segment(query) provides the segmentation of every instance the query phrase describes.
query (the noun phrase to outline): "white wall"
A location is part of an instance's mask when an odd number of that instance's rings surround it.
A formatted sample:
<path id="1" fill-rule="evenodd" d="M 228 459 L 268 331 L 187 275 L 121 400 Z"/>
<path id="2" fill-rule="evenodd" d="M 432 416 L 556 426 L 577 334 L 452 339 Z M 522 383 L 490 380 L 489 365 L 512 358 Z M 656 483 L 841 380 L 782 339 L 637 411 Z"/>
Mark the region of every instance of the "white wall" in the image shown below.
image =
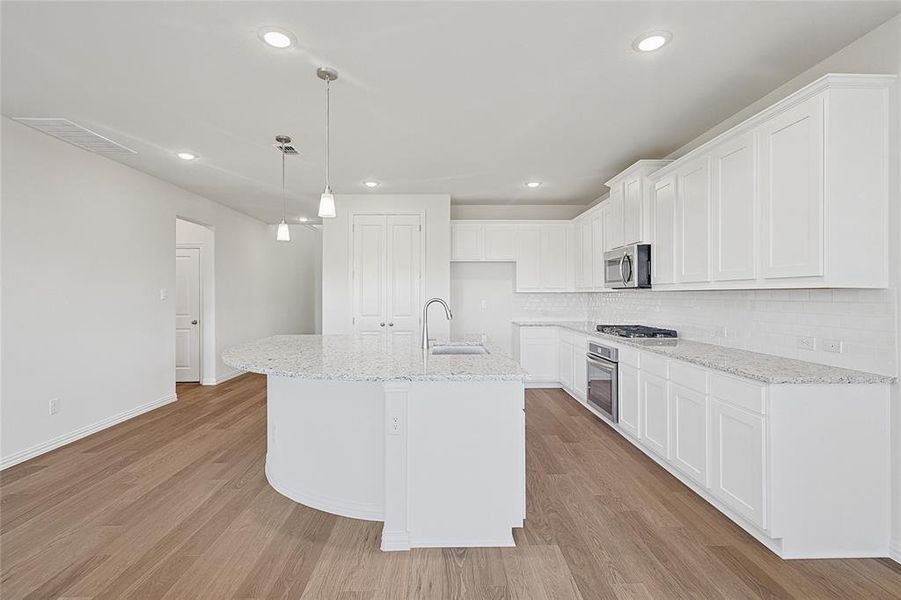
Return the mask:
<path id="1" fill-rule="evenodd" d="M 483 334 L 513 357 L 513 329 L 512 325 L 515 273 L 515 264 L 511 262 L 453 262 L 451 266 L 451 279 L 450 302 L 454 317 L 450 324 L 451 334 Z"/>
<path id="2" fill-rule="evenodd" d="M 160 289 L 175 290 L 176 216 L 207 225 L 215 229 L 216 355 L 230 345 L 276 333 L 313 331 L 314 320 L 315 233 L 303 227 L 293 228 L 291 244 L 276 243 L 274 227 L 130 168 L 85 151 L 3 118 L 1 122 L 3 199 L 0 238 L 2 262 L 2 387 L 0 391 L 0 464 L 5 465 L 152 404 L 171 398 L 174 393 L 174 295 L 161 302 Z M 59 397 L 59 414 L 48 415 L 48 400 Z M 229 369 L 217 358 L 216 377 L 228 376 Z"/>
<path id="3" fill-rule="evenodd" d="M 425 299 L 435 296 L 448 299 L 450 290 L 450 197 L 446 195 L 425 194 L 421 195 L 373 195 L 336 195 L 337 218 L 324 220 L 322 231 L 322 332 L 326 334 L 344 334 L 352 332 L 352 296 L 350 267 L 352 247 L 351 225 L 353 214 L 384 214 L 425 213 L 423 228 L 426 244 L 426 254 L 424 262 Z M 448 334 L 448 325 L 445 319 L 433 319 L 430 323 L 430 333 Z"/>

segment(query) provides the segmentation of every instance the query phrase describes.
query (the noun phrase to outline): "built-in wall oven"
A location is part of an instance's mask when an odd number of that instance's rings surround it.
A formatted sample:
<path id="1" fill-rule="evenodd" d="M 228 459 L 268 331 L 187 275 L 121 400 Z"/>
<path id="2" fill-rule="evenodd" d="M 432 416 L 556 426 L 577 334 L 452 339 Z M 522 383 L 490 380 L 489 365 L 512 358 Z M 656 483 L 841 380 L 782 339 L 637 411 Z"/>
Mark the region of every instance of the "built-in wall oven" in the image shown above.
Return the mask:
<path id="1" fill-rule="evenodd" d="M 590 341 L 587 356 L 587 401 L 589 405 L 613 422 L 618 422 L 618 353 L 617 349 Z"/>
<path id="2" fill-rule="evenodd" d="M 604 270 L 605 286 L 609 288 L 621 289 L 634 288 L 651 288 L 651 246 L 647 244 L 634 244 L 604 253 Z"/>

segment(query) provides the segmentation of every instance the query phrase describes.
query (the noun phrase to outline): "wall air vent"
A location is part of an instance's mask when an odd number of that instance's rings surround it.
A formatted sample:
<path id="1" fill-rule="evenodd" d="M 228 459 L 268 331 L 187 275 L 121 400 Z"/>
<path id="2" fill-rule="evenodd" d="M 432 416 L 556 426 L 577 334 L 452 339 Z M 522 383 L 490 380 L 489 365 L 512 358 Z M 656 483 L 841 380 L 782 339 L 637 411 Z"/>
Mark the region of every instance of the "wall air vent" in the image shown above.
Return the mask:
<path id="1" fill-rule="evenodd" d="M 287 157 L 287 155 L 298 155 L 299 153 L 295 146 L 287 143 L 284 147 L 284 153 Z M 274 148 L 281 152 L 282 145 L 277 143 L 272 145 Z"/>
<path id="2" fill-rule="evenodd" d="M 83 149 L 100 154 L 137 154 L 137 152 L 66 119 L 60 118 L 43 118 L 13 117 L 14 120 L 30 127 Z"/>

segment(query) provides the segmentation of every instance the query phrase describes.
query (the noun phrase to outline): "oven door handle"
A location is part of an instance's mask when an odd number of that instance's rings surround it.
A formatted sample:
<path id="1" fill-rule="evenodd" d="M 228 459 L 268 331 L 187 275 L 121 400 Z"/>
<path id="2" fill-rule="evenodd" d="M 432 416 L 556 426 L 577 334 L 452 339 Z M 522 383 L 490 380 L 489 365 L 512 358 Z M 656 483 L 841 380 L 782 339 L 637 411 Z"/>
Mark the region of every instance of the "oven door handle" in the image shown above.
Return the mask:
<path id="1" fill-rule="evenodd" d="M 612 369 L 618 369 L 618 363 L 612 361 L 600 355 L 592 353 L 587 353 L 586 356 L 588 362 Z"/>

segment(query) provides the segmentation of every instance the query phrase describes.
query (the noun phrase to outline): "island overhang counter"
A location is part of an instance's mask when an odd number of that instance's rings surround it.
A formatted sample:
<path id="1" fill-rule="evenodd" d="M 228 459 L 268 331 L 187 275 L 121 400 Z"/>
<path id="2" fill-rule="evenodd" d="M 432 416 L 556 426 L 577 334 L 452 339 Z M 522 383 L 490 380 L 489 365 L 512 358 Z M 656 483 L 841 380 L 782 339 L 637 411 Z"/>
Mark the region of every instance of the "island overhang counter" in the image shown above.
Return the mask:
<path id="1" fill-rule="evenodd" d="M 513 546 L 512 528 L 521 527 L 525 516 L 525 437 L 523 372 L 518 363 L 497 348 L 471 337 L 438 342 L 437 349 L 486 351 L 479 354 L 436 354 L 419 348 L 412 336 L 280 335 L 230 348 L 221 355 L 226 364 L 238 369 L 267 375 L 267 443 L 266 476 L 273 488 L 296 502 L 340 516 L 384 522 L 381 545 L 382 550 L 404 550 L 415 547 Z"/>

